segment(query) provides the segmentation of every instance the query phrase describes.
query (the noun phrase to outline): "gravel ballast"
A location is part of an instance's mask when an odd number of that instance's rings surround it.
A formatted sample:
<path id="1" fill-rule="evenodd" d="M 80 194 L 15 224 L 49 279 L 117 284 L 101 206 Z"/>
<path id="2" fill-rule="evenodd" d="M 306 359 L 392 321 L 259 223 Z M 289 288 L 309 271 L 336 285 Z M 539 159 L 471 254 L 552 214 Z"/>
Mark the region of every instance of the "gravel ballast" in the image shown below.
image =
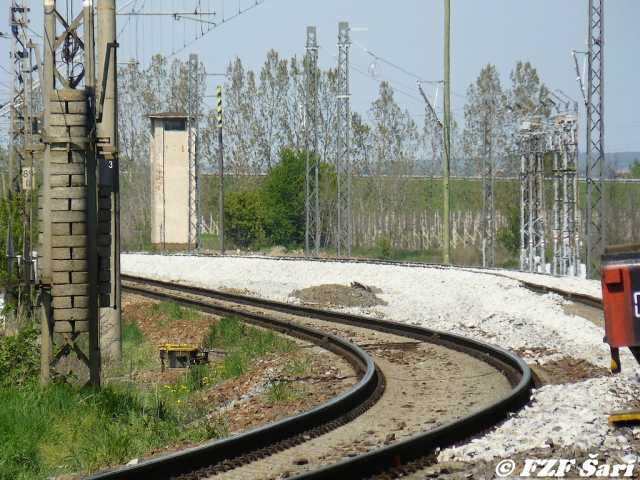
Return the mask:
<path id="1" fill-rule="evenodd" d="M 468 269 L 415 268 L 387 265 L 310 262 L 257 258 L 169 256 L 135 254 L 122 255 L 122 273 L 212 288 L 248 289 L 265 298 L 296 303 L 301 301 L 289 295 L 294 291 L 325 284 L 350 285 L 353 281 L 379 288 L 378 297 L 387 303 L 364 308 L 344 308 L 345 311 L 399 321 L 464 335 L 519 352 L 531 364 L 543 364 L 567 357 L 588 362 L 596 367 L 608 368 L 609 348 L 603 341 L 603 329 L 586 319 L 565 313 L 564 300 L 555 294 L 538 295 L 522 287 L 516 278 L 600 297 L 598 281 L 559 279 L 551 276 L 504 272 L 505 276 L 490 275 Z M 544 385 L 534 392 L 531 404 L 489 433 L 466 444 L 440 453 L 440 460 L 488 460 L 551 445 L 578 446 L 597 453 L 604 450 L 625 455 L 633 454 L 635 439 L 640 439 L 640 429 L 615 430 L 607 425 L 607 413 L 627 406 L 640 397 L 637 363 L 626 350 L 622 352 L 623 374 L 616 376 L 602 376 L 569 383 Z"/>

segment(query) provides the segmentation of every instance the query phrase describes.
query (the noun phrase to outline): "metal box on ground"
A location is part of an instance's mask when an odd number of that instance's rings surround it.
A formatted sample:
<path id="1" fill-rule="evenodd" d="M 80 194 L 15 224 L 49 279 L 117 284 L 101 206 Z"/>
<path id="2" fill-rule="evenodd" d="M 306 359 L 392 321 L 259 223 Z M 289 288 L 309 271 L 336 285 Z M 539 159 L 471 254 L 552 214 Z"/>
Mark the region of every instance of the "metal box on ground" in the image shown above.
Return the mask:
<path id="1" fill-rule="evenodd" d="M 162 370 L 163 372 L 165 368 L 165 363 L 167 360 L 169 364 L 169 368 L 187 368 L 191 366 L 208 362 L 208 351 L 202 350 L 197 346 L 189 344 L 164 344 L 160 346 L 160 355 Z"/>

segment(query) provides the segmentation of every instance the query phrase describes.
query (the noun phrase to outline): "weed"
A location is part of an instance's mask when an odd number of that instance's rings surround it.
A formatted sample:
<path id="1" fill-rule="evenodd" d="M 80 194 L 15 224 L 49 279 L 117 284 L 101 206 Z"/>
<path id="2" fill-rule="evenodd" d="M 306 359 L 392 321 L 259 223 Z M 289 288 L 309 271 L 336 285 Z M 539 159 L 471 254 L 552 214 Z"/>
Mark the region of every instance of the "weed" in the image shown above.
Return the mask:
<path id="1" fill-rule="evenodd" d="M 207 418 L 205 422 L 203 422 L 202 427 L 204 430 L 204 435 L 208 438 L 221 438 L 229 435 L 229 427 L 227 422 L 224 417 L 220 416 L 215 416 L 211 418 Z"/>
<path id="2" fill-rule="evenodd" d="M 201 389 L 207 386 L 210 382 L 210 376 L 211 374 L 209 365 L 194 365 L 187 370 L 185 381 L 185 384 L 189 392 L 193 392 Z"/>
<path id="3" fill-rule="evenodd" d="M 210 326 L 209 331 L 205 337 L 203 342 L 206 348 L 224 348 L 227 353 L 223 361 L 218 364 L 214 370 L 215 375 L 218 380 L 223 380 L 240 376 L 246 372 L 250 364 L 254 359 L 271 353 L 292 351 L 295 347 L 295 343 L 276 333 L 245 325 L 238 317 L 224 317 L 219 322 Z"/>
<path id="4" fill-rule="evenodd" d="M 311 368 L 311 358 L 306 355 L 302 357 L 293 359 L 287 366 L 285 372 L 289 375 L 297 377 L 301 377 L 307 375 Z"/>
<path id="5" fill-rule="evenodd" d="M 39 334 L 34 328 L 26 328 L 12 336 L 0 337 L 0 387 L 21 386 L 34 382 L 37 378 L 40 366 L 38 340 Z"/>
<path id="6" fill-rule="evenodd" d="M 282 403 L 288 403 L 294 400 L 298 397 L 298 393 L 293 389 L 289 383 L 285 382 L 275 382 L 270 385 L 267 391 L 267 403 L 271 404 Z"/>
<path id="7" fill-rule="evenodd" d="M 165 301 L 164 302 L 154 303 L 151 308 L 153 314 L 165 317 L 172 321 L 183 320 L 194 320 L 200 317 L 200 313 L 198 311 L 188 308 L 182 306 L 177 303 Z"/>
<path id="8" fill-rule="evenodd" d="M 133 346 L 139 346 L 145 341 L 144 334 L 136 324 L 131 322 L 126 322 L 123 324 L 122 335 L 122 342 L 126 344 L 127 343 Z"/>
<path id="9" fill-rule="evenodd" d="M 384 237 L 379 238 L 377 242 L 377 257 L 384 259 L 390 259 L 392 256 L 392 245 L 391 241 L 388 237 Z"/>
<path id="10" fill-rule="evenodd" d="M 64 472 L 91 472 L 109 465 L 122 463 L 156 448 L 187 439 L 204 439 L 206 432 L 184 428 L 179 412 L 170 408 L 158 395 L 137 392 L 133 389 L 107 386 L 99 390 L 82 389 L 67 385 L 55 384 L 44 388 L 34 384 L 21 388 L 0 388 L 0 436 L 3 440 L 3 447 L 0 451 L 0 478 L 42 478 Z"/>
<path id="11" fill-rule="evenodd" d="M 243 322 L 236 317 L 223 317 L 220 321 L 215 324 L 210 326 L 209 331 L 204 340 L 204 345 L 209 348 L 230 348 L 238 345 L 245 334 L 245 326 Z"/>
<path id="12" fill-rule="evenodd" d="M 238 377 L 246 372 L 248 364 L 248 357 L 241 352 L 237 351 L 226 356 L 222 363 L 222 367 L 218 372 L 221 379 L 226 379 Z"/>
<path id="13" fill-rule="evenodd" d="M 118 363 L 110 363 L 107 368 L 106 377 L 114 377 L 131 375 L 136 371 L 153 367 L 157 361 L 157 353 L 152 345 L 146 339 L 143 333 L 135 323 L 129 322 L 124 322 L 122 332 L 122 361 Z"/>

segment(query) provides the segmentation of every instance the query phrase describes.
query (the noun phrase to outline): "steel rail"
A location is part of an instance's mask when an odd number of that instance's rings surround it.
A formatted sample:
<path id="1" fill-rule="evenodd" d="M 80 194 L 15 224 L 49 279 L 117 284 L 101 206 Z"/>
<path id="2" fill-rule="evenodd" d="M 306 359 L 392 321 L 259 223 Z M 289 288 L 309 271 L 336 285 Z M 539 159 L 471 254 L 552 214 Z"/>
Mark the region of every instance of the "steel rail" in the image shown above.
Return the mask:
<path id="1" fill-rule="evenodd" d="M 494 426 L 529 401 L 532 384 L 532 374 L 526 363 L 519 357 L 501 348 L 456 335 L 406 324 L 273 301 L 191 286 L 126 275 L 122 275 L 123 289 L 139 293 L 150 292 L 149 288 L 163 289 L 165 293 L 155 293 L 156 298 L 167 297 L 167 290 L 175 293 L 171 299 L 199 308 L 204 306 L 199 300 L 180 297 L 186 294 L 256 308 L 379 331 L 433 343 L 474 356 L 502 372 L 513 386 L 509 394 L 493 403 L 466 416 L 437 428 L 402 441 L 318 470 L 295 477 L 308 479 L 363 478 L 424 457 L 438 448 L 444 448 L 465 440 Z M 275 439 L 286 437 L 286 427 L 282 423 L 295 421 L 299 417 L 307 418 L 311 411 L 225 439 L 209 443 L 199 447 L 152 460 L 139 465 L 92 477 L 103 480 L 109 479 L 168 478 L 177 474 L 185 474 L 230 457 L 265 447 Z M 243 310 L 241 316 L 253 315 L 256 323 L 264 321 L 263 315 L 251 314 Z M 296 324 L 286 322 L 285 333 L 292 334 L 288 329 Z M 207 306 L 203 309 L 215 312 L 219 308 Z M 146 288 L 132 287 L 131 283 L 145 285 Z M 322 406 L 314 408 L 315 412 L 322 410 Z M 272 429 L 279 433 L 277 437 L 272 434 Z M 329 334 L 321 333 L 328 338 Z"/>
<path id="2" fill-rule="evenodd" d="M 348 390 L 321 405 L 302 413 L 258 427 L 224 439 L 208 442 L 199 446 L 149 460 L 139 464 L 100 473 L 89 477 L 94 480 L 114 480 L 157 479 L 170 478 L 211 465 L 252 453 L 295 437 L 303 433 L 313 432 L 317 435 L 337 427 L 361 414 L 377 400 L 384 387 L 384 379 L 369 355 L 359 347 L 336 336 L 297 324 L 222 306 L 212 306 L 197 300 L 167 294 L 129 285 L 123 285 L 124 290 L 160 300 L 169 300 L 216 315 L 235 315 L 248 322 L 314 343 L 345 358 L 361 376 L 360 380 Z"/>

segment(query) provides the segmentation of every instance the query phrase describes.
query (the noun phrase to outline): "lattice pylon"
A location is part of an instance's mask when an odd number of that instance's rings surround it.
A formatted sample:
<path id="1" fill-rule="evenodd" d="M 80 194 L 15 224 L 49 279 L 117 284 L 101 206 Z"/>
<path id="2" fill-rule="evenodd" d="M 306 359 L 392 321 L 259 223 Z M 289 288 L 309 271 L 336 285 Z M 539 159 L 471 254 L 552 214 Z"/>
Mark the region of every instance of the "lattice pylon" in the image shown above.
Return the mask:
<path id="1" fill-rule="evenodd" d="M 556 116 L 553 135 L 554 171 L 554 205 L 553 214 L 554 220 L 553 237 L 554 257 L 552 274 L 565 276 L 576 276 L 579 272 L 579 232 L 577 226 L 576 208 L 577 204 L 577 113 L 564 113 Z"/>
<path id="2" fill-rule="evenodd" d="M 308 26 L 306 34 L 305 78 L 306 82 L 305 97 L 305 143 L 306 149 L 305 190 L 305 254 L 318 256 L 320 248 L 320 206 L 319 183 L 319 159 L 317 154 L 318 144 L 318 88 L 319 80 L 317 30 L 315 26 Z"/>
<path id="3" fill-rule="evenodd" d="M 10 19 L 12 40 L 11 59 L 13 69 L 11 86 L 12 90 L 10 109 L 11 117 L 9 141 L 10 173 L 10 193 L 20 194 L 21 212 L 23 219 L 22 258 L 19 266 L 22 286 L 31 293 L 32 287 L 31 234 L 33 181 L 34 150 L 36 142 L 34 138 L 34 121 L 33 78 L 34 70 L 33 47 L 29 32 L 29 9 L 23 1 L 12 0 L 10 8 Z M 19 301 L 16 307 L 22 307 L 23 303 Z M 31 294 L 27 307 L 30 308 Z"/>
<path id="4" fill-rule="evenodd" d="M 546 267 L 545 250 L 546 246 L 545 235 L 544 194 L 544 166 L 545 134 L 537 123 L 525 122 L 521 130 L 518 143 L 521 157 L 521 222 L 520 265 L 521 270 L 533 272 L 544 272 Z"/>
<path id="5" fill-rule="evenodd" d="M 579 243 L 580 231 L 577 220 L 578 190 L 577 160 L 578 156 L 578 119 L 577 114 L 567 115 L 563 128 L 562 144 L 563 192 L 562 235 L 562 259 L 564 267 L 564 275 L 579 276 L 580 264 L 580 256 Z"/>
<path id="6" fill-rule="evenodd" d="M 585 228 L 586 251 L 585 260 L 588 277 L 594 277 L 599 273 L 600 257 L 606 244 L 606 229 L 603 200 L 603 179 L 605 163 L 604 134 L 604 0 L 589 0 L 588 41 L 588 50 L 587 55 L 588 69 L 586 111 L 587 121 L 586 155 L 587 159 L 586 171 L 587 197 Z"/>
<path id="7" fill-rule="evenodd" d="M 352 238 L 351 169 L 350 146 L 350 125 L 351 121 L 350 106 L 349 69 L 350 29 L 348 22 L 340 22 L 338 37 L 338 58 L 337 79 L 338 83 L 337 102 L 337 149 L 336 153 L 337 187 L 337 203 L 336 244 L 338 256 L 351 256 Z"/>

